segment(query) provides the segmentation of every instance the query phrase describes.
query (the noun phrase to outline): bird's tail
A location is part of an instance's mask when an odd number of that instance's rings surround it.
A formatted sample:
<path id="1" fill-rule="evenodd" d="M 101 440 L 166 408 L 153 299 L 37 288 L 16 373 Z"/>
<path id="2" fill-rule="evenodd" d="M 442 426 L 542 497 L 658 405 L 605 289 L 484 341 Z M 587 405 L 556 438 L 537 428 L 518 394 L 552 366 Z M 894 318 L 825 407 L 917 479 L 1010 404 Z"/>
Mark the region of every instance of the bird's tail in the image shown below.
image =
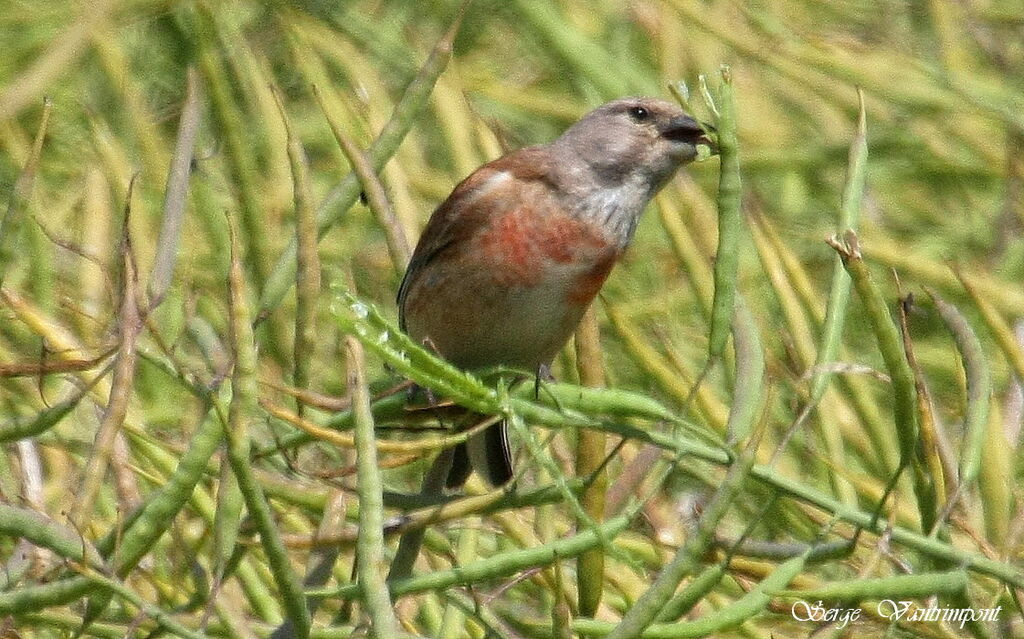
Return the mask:
<path id="1" fill-rule="evenodd" d="M 498 488 L 512 479 L 513 473 L 506 423 L 502 421 L 469 438 L 467 442 L 457 446 L 446 484 L 449 489 L 461 486 L 467 479 L 471 470 L 475 470 L 491 485 Z"/>

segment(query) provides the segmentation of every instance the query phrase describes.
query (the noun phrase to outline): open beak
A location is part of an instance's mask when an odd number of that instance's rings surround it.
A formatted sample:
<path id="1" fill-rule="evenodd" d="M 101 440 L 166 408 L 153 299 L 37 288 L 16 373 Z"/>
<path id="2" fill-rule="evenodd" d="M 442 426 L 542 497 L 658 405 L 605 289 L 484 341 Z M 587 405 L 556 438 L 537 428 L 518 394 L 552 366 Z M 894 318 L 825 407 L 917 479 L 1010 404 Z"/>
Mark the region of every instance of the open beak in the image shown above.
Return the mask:
<path id="1" fill-rule="evenodd" d="M 714 140 L 707 134 L 716 132 L 715 128 L 709 124 L 700 122 L 688 116 L 682 116 L 672 119 L 666 128 L 662 131 L 662 135 L 668 139 L 681 142 L 686 142 L 696 145 L 701 144 L 709 146 L 713 153 L 717 153 L 717 146 Z"/>

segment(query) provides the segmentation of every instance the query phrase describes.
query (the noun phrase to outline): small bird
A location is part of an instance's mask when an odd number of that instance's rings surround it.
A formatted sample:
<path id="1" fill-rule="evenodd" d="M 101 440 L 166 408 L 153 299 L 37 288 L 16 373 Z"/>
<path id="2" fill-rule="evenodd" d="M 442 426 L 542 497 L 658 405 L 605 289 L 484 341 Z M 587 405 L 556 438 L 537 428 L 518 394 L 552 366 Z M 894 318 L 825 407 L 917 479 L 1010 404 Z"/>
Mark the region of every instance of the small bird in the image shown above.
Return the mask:
<path id="1" fill-rule="evenodd" d="M 516 150 L 477 169 L 458 185 L 430 217 L 407 268 L 397 298 L 401 329 L 458 367 L 472 372 L 500 366 L 544 372 L 575 330 L 590 303 L 629 244 L 642 211 L 679 168 L 697 158 L 699 144 L 713 147 L 702 126 L 675 104 L 656 98 L 632 97 L 609 102 L 588 113 L 551 143 Z M 495 487 L 508 482 L 513 475 L 505 424 L 499 422 L 457 448 L 447 482 L 448 488 L 461 485 L 473 468 Z"/>

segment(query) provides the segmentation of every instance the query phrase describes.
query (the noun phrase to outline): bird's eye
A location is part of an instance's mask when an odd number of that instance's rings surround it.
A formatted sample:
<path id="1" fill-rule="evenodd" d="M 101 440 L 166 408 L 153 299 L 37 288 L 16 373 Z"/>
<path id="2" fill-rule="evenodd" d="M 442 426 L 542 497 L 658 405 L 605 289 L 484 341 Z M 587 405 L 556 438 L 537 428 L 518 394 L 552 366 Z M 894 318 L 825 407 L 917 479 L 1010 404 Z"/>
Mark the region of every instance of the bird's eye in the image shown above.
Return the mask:
<path id="1" fill-rule="evenodd" d="M 643 107 L 638 106 L 629 108 L 629 114 L 634 121 L 641 122 L 647 120 L 650 116 L 649 111 Z"/>

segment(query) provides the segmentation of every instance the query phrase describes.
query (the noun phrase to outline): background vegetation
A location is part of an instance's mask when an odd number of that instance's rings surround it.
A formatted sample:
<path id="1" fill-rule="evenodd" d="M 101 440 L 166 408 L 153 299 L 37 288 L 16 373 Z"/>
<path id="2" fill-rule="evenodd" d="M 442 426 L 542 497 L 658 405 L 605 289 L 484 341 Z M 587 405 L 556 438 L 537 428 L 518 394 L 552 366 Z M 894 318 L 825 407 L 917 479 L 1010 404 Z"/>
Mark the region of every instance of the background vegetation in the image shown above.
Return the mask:
<path id="1" fill-rule="evenodd" d="M 147 636 L 266 636 L 287 618 L 297 636 L 410 633 L 442 637 L 634 635 L 654 621 L 648 636 L 807 636 L 824 625 L 827 636 L 1011 636 L 1022 633 L 1020 459 L 1024 239 L 1024 9 L 1011 0 L 905 2 L 477 1 L 469 5 L 450 51 L 445 36 L 460 7 L 448 1 L 31 3 L 0 1 L 0 191 L 8 205 L 0 229 L 0 558 L 0 613 L 9 636 Z M 582 337 L 560 357 L 550 389 L 484 385 L 445 367 L 394 334 L 394 298 L 408 246 L 433 209 L 462 177 L 507 149 L 548 141 L 593 105 L 626 94 L 669 95 L 668 84 L 706 74 L 714 90 L 722 62 L 731 65 L 743 180 L 741 232 L 726 239 L 739 273 L 721 280 L 743 299 L 725 354 L 690 397 L 708 356 L 714 276 L 719 209 L 717 159 L 694 165 L 672 183 L 642 220 L 635 243 L 606 286 Z M 444 443 L 434 411 L 406 411 L 404 393 L 375 401 L 376 452 L 368 401 L 405 376 L 476 409 L 504 414 L 516 428 L 522 476 L 513 495 L 471 484 L 468 496 L 416 497 L 432 452 Z M 998 622 L 969 624 L 881 620 L 874 603 L 884 598 L 952 608 L 1003 608 Z M 399 532 L 425 528 L 425 546 L 411 577 L 392 581 L 393 614 L 381 579 Z M 847 627 L 794 620 L 791 608 L 799 600 L 866 611 Z M 827 238 L 851 225 L 858 211 L 857 242 L 866 262 L 851 254 L 852 289 Z M 864 89 L 868 160 L 859 171 L 857 89 Z M 875 526 L 871 517 L 902 460 L 909 464 Z M 301 588 L 327 595 L 307 609 Z M 693 91 L 697 116 L 712 117 Z"/>

